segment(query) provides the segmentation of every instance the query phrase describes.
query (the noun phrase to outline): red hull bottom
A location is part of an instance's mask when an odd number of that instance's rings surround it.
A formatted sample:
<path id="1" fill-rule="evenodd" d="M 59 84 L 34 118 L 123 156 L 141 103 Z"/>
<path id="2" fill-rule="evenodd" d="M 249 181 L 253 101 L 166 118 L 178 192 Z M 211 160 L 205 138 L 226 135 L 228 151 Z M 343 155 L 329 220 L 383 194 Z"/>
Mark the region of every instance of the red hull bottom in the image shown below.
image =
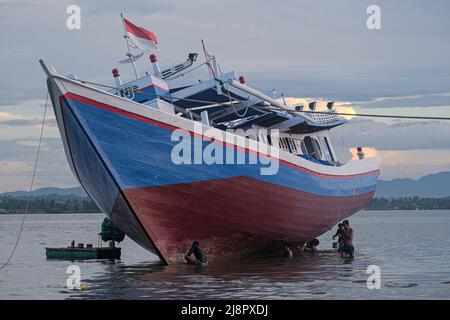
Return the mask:
<path id="1" fill-rule="evenodd" d="M 373 197 L 373 192 L 355 196 L 319 196 L 245 177 L 232 178 L 181 184 L 123 190 L 125 195 L 136 215 L 167 262 L 171 263 L 181 259 L 194 240 L 198 240 L 210 260 L 238 257 L 273 246 L 281 249 L 281 242 L 287 241 L 293 244 L 300 244 L 327 231 L 339 221 L 361 209 Z"/>

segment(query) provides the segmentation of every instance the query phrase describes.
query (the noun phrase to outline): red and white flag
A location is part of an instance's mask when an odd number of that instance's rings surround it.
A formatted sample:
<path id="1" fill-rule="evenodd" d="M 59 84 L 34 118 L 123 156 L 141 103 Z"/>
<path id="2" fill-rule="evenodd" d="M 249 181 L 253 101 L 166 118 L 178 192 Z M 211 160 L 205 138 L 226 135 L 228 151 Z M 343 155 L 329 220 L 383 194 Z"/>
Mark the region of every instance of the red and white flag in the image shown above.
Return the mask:
<path id="1" fill-rule="evenodd" d="M 129 43 L 134 47 L 146 51 L 152 51 L 157 49 L 157 38 L 152 32 L 141 27 L 137 26 L 129 21 L 127 19 L 123 18 L 125 29 L 128 37 Z"/>

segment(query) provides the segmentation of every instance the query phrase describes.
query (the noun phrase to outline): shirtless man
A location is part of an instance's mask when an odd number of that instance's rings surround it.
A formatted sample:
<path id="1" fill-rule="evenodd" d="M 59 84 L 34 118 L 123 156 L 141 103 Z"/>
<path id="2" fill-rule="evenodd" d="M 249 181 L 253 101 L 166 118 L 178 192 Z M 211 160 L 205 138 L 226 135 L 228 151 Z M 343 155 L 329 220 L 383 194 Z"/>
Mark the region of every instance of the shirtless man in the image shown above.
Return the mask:
<path id="1" fill-rule="evenodd" d="M 353 230 L 350 226 L 348 220 L 343 221 L 343 223 L 344 227 L 342 231 L 344 238 L 343 236 L 344 244 L 342 248 L 341 255 L 342 257 L 345 253 L 345 255 L 349 255 L 352 259 L 354 255 L 353 237 L 354 233 L 353 234 Z"/>
<path id="2" fill-rule="evenodd" d="M 286 241 L 283 245 L 283 248 L 284 256 L 288 258 L 293 258 L 293 252 L 289 246 L 289 245 Z"/>

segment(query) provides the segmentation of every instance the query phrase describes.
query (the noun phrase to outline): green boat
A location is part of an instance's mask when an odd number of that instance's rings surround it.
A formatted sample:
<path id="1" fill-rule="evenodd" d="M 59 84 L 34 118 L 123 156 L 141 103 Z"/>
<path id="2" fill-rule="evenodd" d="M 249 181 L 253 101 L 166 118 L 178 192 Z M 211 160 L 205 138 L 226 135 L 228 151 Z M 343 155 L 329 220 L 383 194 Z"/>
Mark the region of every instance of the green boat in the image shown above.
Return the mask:
<path id="1" fill-rule="evenodd" d="M 77 260 L 98 259 L 120 259 L 121 253 L 121 248 L 115 247 L 115 242 L 119 242 L 124 241 L 125 233 L 114 225 L 108 218 L 105 218 L 102 223 L 99 235 L 104 242 L 109 242 L 109 247 L 94 247 L 90 244 L 85 247 L 82 243 L 75 247 L 75 241 L 73 241 L 72 246 L 60 248 L 46 248 L 46 255 L 47 259 Z"/>
<path id="2" fill-rule="evenodd" d="M 67 247 L 63 248 L 46 248 L 46 255 L 47 259 L 75 260 L 101 259 L 120 259 L 121 255 L 121 248 L 113 247 L 82 248 L 74 247 Z"/>

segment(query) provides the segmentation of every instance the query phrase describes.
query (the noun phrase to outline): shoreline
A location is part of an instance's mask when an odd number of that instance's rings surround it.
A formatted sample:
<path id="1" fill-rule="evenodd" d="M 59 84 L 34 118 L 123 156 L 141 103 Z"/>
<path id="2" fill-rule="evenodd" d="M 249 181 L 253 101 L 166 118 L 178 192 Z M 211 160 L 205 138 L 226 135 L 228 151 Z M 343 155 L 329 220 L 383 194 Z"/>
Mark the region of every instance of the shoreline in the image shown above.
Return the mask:
<path id="1" fill-rule="evenodd" d="M 27 215 L 36 215 L 40 214 L 55 215 L 59 215 L 63 214 L 65 215 L 78 214 L 89 215 L 100 214 L 104 214 L 101 212 L 28 212 Z M 413 211 L 450 211 L 450 208 L 446 209 L 371 209 L 367 208 L 360 211 Z M 20 213 L 14 212 L 16 213 L 0 213 L 0 216 L 18 215 L 22 215 L 25 214 L 24 212 Z"/>

